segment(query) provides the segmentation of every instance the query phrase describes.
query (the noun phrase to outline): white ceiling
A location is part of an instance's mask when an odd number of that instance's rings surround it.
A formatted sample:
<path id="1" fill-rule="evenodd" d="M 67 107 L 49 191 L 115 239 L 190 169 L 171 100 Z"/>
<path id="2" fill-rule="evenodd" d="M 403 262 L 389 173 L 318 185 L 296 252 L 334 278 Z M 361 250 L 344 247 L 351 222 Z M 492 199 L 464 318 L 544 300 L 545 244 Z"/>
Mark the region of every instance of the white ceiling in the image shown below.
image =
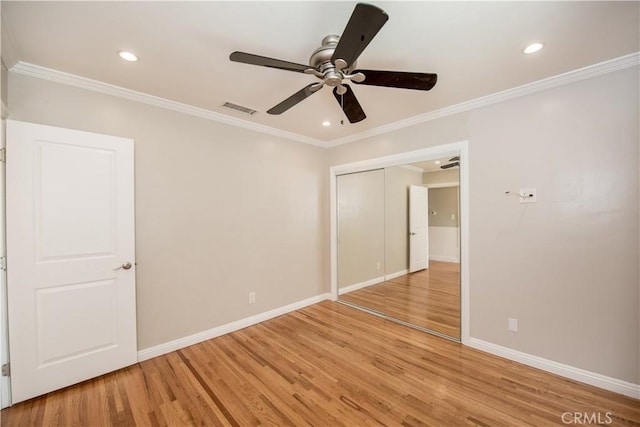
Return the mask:
<path id="1" fill-rule="evenodd" d="M 451 160 L 452 156 L 448 157 L 442 158 L 426 161 L 409 164 L 412 166 L 422 169 L 426 173 L 438 172 L 446 170 L 441 168 L 441 166 L 454 162 Z M 454 170 L 459 170 L 456 168 L 451 168 Z"/>
<path id="2" fill-rule="evenodd" d="M 228 58 L 231 52 L 238 50 L 304 64 L 326 34 L 341 34 L 356 3 L 337 1 L 309 2 L 13 2 L 2 0 L 3 27 L 10 32 L 13 55 L 18 60 L 89 78 L 243 119 L 255 123 L 325 141 L 341 138 L 411 117 L 638 51 L 639 47 L 639 2 L 558 2 L 374 2 L 388 13 L 390 19 L 359 58 L 359 68 L 438 73 L 438 83 L 430 92 L 357 85 L 352 86 L 367 116 L 363 123 L 349 124 L 329 89 L 325 88 L 280 116 L 266 115 L 267 110 L 314 80 L 314 76 L 230 62 Z M 251 117 L 219 107 L 227 101 L 255 109 L 259 112 Z M 523 47 L 532 41 L 542 41 L 547 45 L 541 52 L 527 57 L 520 52 Z M 138 63 L 126 63 L 117 56 L 118 50 L 129 50 L 141 57 Z M 332 127 L 321 127 L 322 120 L 332 121 Z"/>

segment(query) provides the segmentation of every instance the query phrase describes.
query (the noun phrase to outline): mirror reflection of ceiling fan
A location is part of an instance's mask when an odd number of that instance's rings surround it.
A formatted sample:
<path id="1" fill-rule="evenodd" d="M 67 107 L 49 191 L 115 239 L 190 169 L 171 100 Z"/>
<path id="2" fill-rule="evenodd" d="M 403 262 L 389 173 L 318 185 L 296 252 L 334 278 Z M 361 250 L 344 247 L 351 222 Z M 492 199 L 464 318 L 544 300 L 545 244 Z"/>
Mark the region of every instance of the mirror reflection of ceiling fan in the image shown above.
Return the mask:
<path id="1" fill-rule="evenodd" d="M 441 169 L 448 169 L 456 167 L 457 167 L 461 164 L 459 163 L 460 157 L 458 156 L 456 156 L 449 159 L 449 162 L 453 162 L 441 166 L 440 165 Z"/>
<path id="2" fill-rule="evenodd" d="M 428 91 L 437 83 L 437 74 L 425 73 L 356 69 L 356 60 L 389 18 L 383 10 L 373 5 L 358 2 L 341 36 L 331 35 L 324 37 L 320 47 L 313 52 L 307 65 L 236 51 L 229 56 L 231 61 L 313 75 L 321 81 L 310 84 L 267 111 L 268 114 L 279 115 L 315 93 L 324 86 L 332 87 L 336 99 L 351 124 L 364 120 L 366 116 L 348 82 L 359 84 Z"/>

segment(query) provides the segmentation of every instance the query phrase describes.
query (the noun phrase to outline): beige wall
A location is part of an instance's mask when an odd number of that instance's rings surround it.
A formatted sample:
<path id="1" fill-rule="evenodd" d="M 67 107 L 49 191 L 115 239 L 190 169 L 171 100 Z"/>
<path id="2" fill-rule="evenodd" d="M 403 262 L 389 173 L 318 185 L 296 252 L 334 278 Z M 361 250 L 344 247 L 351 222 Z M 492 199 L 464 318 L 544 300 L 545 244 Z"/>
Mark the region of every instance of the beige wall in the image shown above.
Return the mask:
<path id="1" fill-rule="evenodd" d="M 6 66 L 4 60 L 0 60 L 0 100 L 5 107 L 8 107 L 8 71 Z"/>
<path id="2" fill-rule="evenodd" d="M 638 68 L 635 67 L 418 125 L 330 149 L 330 164 L 334 165 L 463 140 L 469 140 L 470 246 L 470 333 L 473 337 L 520 351 L 634 383 L 640 383 L 640 306 L 638 201 L 639 197 Z M 516 191 L 522 187 L 537 187 L 537 204 L 519 204 L 516 198 L 505 196 L 505 191 Z M 520 332 L 507 332 L 508 317 L 518 318 Z"/>
<path id="3" fill-rule="evenodd" d="M 497 344 L 634 383 L 640 383 L 640 228 L 638 224 L 638 200 L 640 195 L 638 135 L 638 71 L 635 67 L 333 148 L 329 151 L 132 102 L 10 73 L 9 92 L 11 118 L 135 138 L 136 160 L 139 344 L 142 349 L 328 291 L 327 164 L 334 165 L 468 139 L 469 144 L 471 336 Z M 503 192 L 536 186 L 538 203 L 523 206 Z M 520 333 L 506 331 L 506 317 L 520 318 Z M 247 305 L 248 291 L 257 291 L 257 304 Z"/>
<path id="4" fill-rule="evenodd" d="M 392 274 L 408 269 L 408 189 L 410 185 L 421 185 L 422 173 L 402 167 L 390 167 L 385 169 L 385 273 Z"/>
<path id="5" fill-rule="evenodd" d="M 431 188 L 428 190 L 429 194 L 429 226 L 446 227 L 459 227 L 458 204 L 458 187 L 445 187 L 443 188 Z M 451 220 L 451 215 L 455 216 Z"/>
<path id="6" fill-rule="evenodd" d="M 342 288 L 384 276 L 385 238 L 385 173 L 383 169 L 337 176 L 337 210 L 338 246 L 338 286 Z"/>
<path id="7" fill-rule="evenodd" d="M 84 90 L 9 73 L 10 119 L 14 119 L 126 137 L 135 139 L 135 163 L 138 338 L 140 350 L 317 295 L 328 292 L 328 176 L 327 153 L 324 149 Z M 248 305 L 248 292 L 256 291 L 256 304 Z"/>
<path id="8" fill-rule="evenodd" d="M 435 172 L 427 172 L 423 174 L 423 184 L 432 184 L 455 183 L 459 183 L 459 171 L 458 167 L 453 169 L 443 170 Z"/>

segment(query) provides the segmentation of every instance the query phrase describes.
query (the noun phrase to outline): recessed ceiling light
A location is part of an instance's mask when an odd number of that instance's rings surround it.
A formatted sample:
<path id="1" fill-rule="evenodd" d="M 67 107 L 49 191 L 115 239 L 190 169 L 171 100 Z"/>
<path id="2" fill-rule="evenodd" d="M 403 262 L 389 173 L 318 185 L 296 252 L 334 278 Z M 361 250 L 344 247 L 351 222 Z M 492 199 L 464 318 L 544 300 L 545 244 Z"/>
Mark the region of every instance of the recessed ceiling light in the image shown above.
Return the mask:
<path id="1" fill-rule="evenodd" d="M 538 42 L 527 45 L 522 51 L 525 54 L 532 54 L 537 52 L 541 50 L 544 46 L 544 44 L 539 42 Z"/>
<path id="2" fill-rule="evenodd" d="M 434 164 L 439 164 L 442 162 L 438 160 L 434 162 L 436 163 Z"/>
<path id="3" fill-rule="evenodd" d="M 138 57 L 134 54 L 130 52 L 124 51 L 117 52 L 121 58 L 127 61 L 132 62 L 138 61 Z"/>
<path id="4" fill-rule="evenodd" d="M 331 122 L 329 121 L 323 121 L 322 124 L 322 126 L 327 127 L 331 125 Z"/>

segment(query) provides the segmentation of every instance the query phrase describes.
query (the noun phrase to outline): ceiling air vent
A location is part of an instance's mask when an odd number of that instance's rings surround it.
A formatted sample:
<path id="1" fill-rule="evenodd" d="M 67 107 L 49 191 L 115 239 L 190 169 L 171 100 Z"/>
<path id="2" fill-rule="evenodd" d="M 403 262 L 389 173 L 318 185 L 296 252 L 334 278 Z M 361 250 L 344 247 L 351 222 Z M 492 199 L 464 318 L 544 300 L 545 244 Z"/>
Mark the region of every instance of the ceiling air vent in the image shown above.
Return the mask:
<path id="1" fill-rule="evenodd" d="M 222 107 L 230 109 L 241 112 L 246 114 L 251 115 L 255 114 L 258 111 L 246 107 L 235 104 L 229 102 L 225 102 L 222 106 Z"/>

